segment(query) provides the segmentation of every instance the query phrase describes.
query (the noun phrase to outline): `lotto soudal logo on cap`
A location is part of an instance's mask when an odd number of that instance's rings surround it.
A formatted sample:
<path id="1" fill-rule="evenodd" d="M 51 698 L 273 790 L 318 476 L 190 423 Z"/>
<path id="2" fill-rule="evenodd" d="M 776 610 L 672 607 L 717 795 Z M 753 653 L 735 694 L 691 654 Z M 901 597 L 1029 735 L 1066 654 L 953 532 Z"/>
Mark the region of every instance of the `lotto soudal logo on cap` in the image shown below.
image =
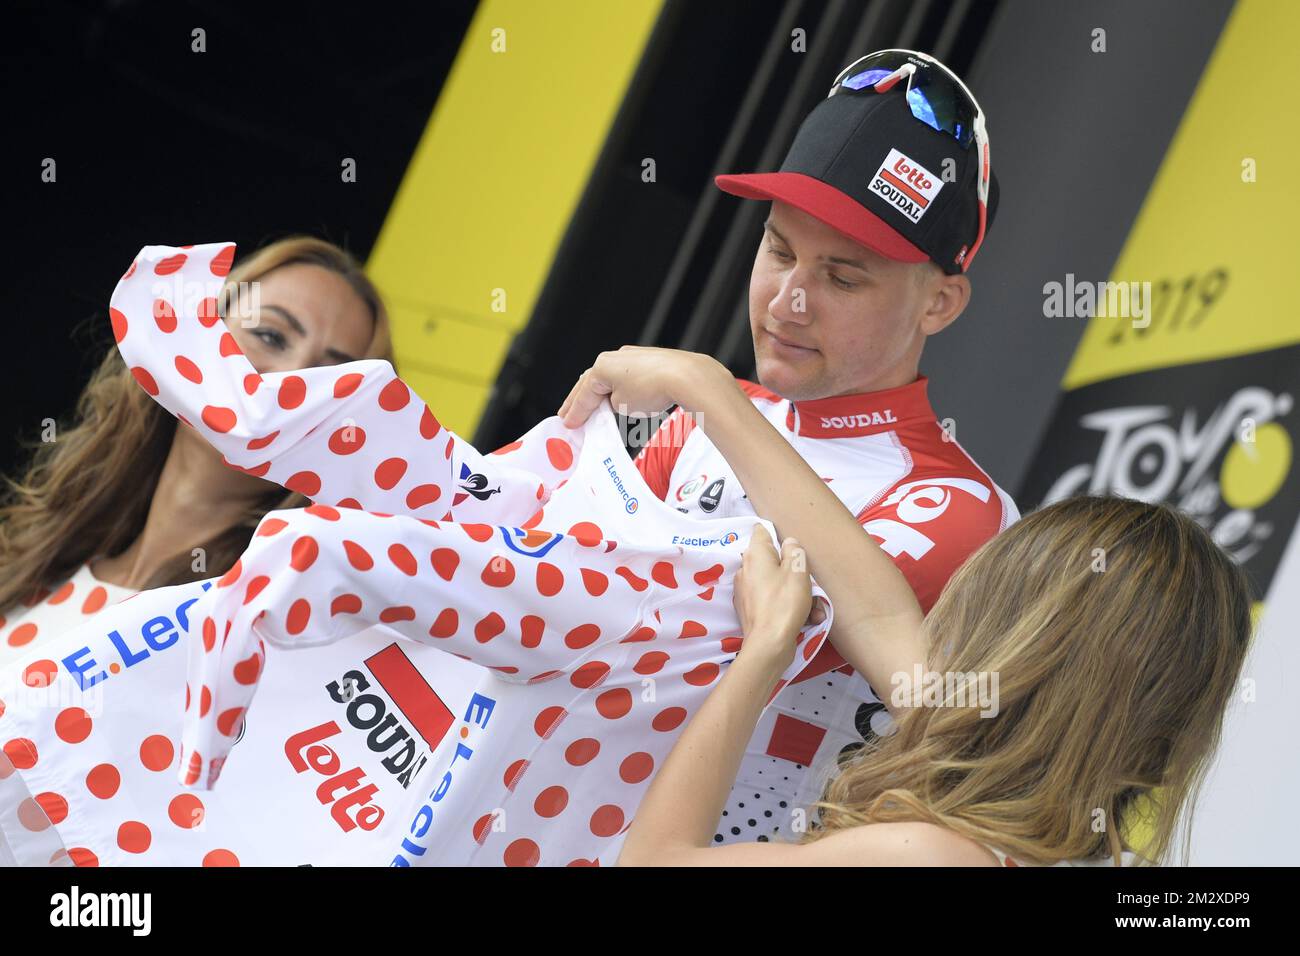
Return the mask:
<path id="1" fill-rule="evenodd" d="M 892 148 L 872 178 L 870 189 L 904 215 L 913 223 L 918 223 L 930 206 L 944 184 L 940 177 L 898 150 Z"/>

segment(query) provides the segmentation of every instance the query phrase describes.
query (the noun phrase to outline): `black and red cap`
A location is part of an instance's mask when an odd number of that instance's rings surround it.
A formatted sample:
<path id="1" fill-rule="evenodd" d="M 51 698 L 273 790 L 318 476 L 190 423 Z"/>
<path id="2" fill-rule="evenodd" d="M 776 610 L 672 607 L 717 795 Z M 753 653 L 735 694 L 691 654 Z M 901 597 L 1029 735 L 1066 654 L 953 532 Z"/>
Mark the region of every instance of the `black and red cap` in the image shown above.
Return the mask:
<path id="1" fill-rule="evenodd" d="M 917 120 L 908 104 L 902 83 L 890 92 L 832 96 L 819 103 L 804 120 L 778 173 L 718 175 L 714 183 L 725 192 L 748 199 L 778 200 L 799 209 L 886 258 L 906 262 L 935 261 L 948 275 L 963 272 L 962 264 L 979 234 L 979 150 Z M 990 173 L 985 234 L 991 227 L 999 196 L 996 176 Z"/>

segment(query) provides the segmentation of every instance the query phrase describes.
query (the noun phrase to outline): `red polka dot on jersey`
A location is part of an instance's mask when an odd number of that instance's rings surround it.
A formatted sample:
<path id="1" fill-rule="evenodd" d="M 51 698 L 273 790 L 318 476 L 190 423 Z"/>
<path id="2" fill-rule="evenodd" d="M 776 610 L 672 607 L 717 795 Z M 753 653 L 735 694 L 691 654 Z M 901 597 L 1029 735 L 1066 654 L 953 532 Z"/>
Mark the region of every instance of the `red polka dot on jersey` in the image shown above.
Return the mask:
<path id="1" fill-rule="evenodd" d="M 242 563 L 238 558 L 233 566 L 218 581 L 216 587 L 221 588 L 227 587 L 237 582 L 242 574 Z"/>
<path id="2" fill-rule="evenodd" d="M 576 669 L 570 676 L 570 682 L 576 687 L 584 689 L 595 687 L 605 680 L 610 671 L 609 665 L 600 661 L 588 661 Z"/>
<path id="3" fill-rule="evenodd" d="M 311 612 L 310 602 L 304 598 L 299 598 L 294 601 L 287 613 L 285 627 L 287 632 L 292 635 L 301 634 L 306 628 L 310 620 Z"/>
<path id="4" fill-rule="evenodd" d="M 25 686 L 36 688 L 51 686 L 57 674 L 57 665 L 53 660 L 41 659 L 30 664 L 23 670 L 23 682 Z"/>
<path id="5" fill-rule="evenodd" d="M 380 612 L 379 617 L 380 623 L 389 624 L 405 621 L 413 621 L 416 617 L 416 612 L 414 608 L 408 605 L 398 605 L 386 607 Z"/>
<path id="6" fill-rule="evenodd" d="M 474 632 L 476 640 L 480 643 L 486 643 L 502 633 L 505 628 L 505 623 L 502 617 L 496 612 L 491 612 L 475 625 Z"/>
<path id="7" fill-rule="evenodd" d="M 245 590 L 245 593 L 242 604 L 246 605 L 253 601 L 257 596 L 270 582 L 270 578 L 265 575 L 260 575 L 255 577 L 250 580 Z"/>
<path id="8" fill-rule="evenodd" d="M 240 356 L 244 354 L 243 353 L 232 334 L 228 332 L 223 332 L 219 340 L 218 347 L 219 354 L 223 357 Z"/>
<path id="9" fill-rule="evenodd" d="M 566 762 L 573 766 L 584 766 L 596 757 L 601 748 L 600 742 L 593 738 L 581 738 L 574 741 L 566 748 L 565 755 Z"/>
<path id="10" fill-rule="evenodd" d="M 161 331 L 168 334 L 174 332 L 177 326 L 177 316 L 172 304 L 160 298 L 154 301 L 152 309 L 154 321 Z"/>
<path id="11" fill-rule="evenodd" d="M 199 304 L 197 311 L 197 318 L 201 325 L 207 328 L 213 327 L 220 318 L 220 310 L 217 298 L 209 296 L 203 299 Z"/>
<path id="12" fill-rule="evenodd" d="M 670 588 L 677 588 L 677 583 L 673 566 L 668 561 L 660 561 L 655 563 L 651 572 L 651 576 L 656 582 L 665 587 Z"/>
<path id="13" fill-rule="evenodd" d="M 618 719 L 630 712 L 632 705 L 632 696 L 628 688 L 615 688 L 601 693 L 596 700 L 596 710 L 607 719 Z"/>
<path id="14" fill-rule="evenodd" d="M 431 562 L 434 570 L 444 581 L 451 581 L 460 560 L 460 556 L 455 550 L 444 548 L 434 549 L 431 555 Z"/>
<path id="15" fill-rule="evenodd" d="M 148 737 L 141 743 L 139 754 L 142 765 L 147 769 L 154 772 L 160 772 L 166 770 L 171 764 L 175 755 L 174 745 L 168 737 L 156 734 Z"/>
<path id="16" fill-rule="evenodd" d="M 625 817 L 623 811 L 617 806 L 609 804 L 600 807 L 594 812 L 590 820 L 590 829 L 593 834 L 599 837 L 609 837 L 615 835 L 622 829 Z"/>
<path id="17" fill-rule="evenodd" d="M 137 366 L 130 369 L 132 376 L 143 389 L 151 396 L 157 396 L 159 393 L 159 389 L 154 378 L 147 370 L 142 367 Z"/>
<path id="18" fill-rule="evenodd" d="M 534 724 L 534 729 L 538 736 L 544 739 L 548 738 L 560 725 L 567 713 L 564 707 L 557 705 L 543 709 L 536 718 Z"/>
<path id="19" fill-rule="evenodd" d="M 320 492 L 322 482 L 319 476 L 314 472 L 306 470 L 295 473 L 284 482 L 284 487 L 289 490 L 297 492 L 309 498 L 314 497 Z"/>
<path id="20" fill-rule="evenodd" d="M 389 559 L 394 566 L 403 573 L 412 577 L 416 575 L 418 568 L 417 562 L 413 554 L 403 545 L 394 543 L 388 547 L 387 554 Z"/>
<path id="21" fill-rule="evenodd" d="M 660 732 L 669 732 L 676 729 L 685 720 L 687 713 L 683 707 L 669 707 L 660 712 L 653 718 L 651 725 L 654 730 Z"/>
<path id="22" fill-rule="evenodd" d="M 319 554 L 319 546 L 313 537 L 305 535 L 298 538 L 292 547 L 290 565 L 295 571 L 304 572 L 315 562 Z"/>
<path id="23" fill-rule="evenodd" d="M 479 543 L 485 543 L 493 538 L 496 530 L 491 526 L 486 524 L 476 523 L 467 523 L 460 526 L 467 536 Z"/>
<path id="24" fill-rule="evenodd" d="M 331 601 L 330 610 L 331 617 L 340 614 L 358 614 L 363 606 L 361 599 L 357 594 L 344 594 L 336 597 Z"/>
<path id="25" fill-rule="evenodd" d="M 288 522 L 284 519 L 273 517 L 265 517 L 259 524 L 255 532 L 255 536 L 264 537 L 269 537 L 278 533 L 288 526 Z"/>
<path id="26" fill-rule="evenodd" d="M 437 638 L 450 638 L 457 632 L 459 624 L 458 613 L 454 608 L 447 608 L 439 613 L 429 631 L 430 636 Z"/>
<path id="27" fill-rule="evenodd" d="M 620 779 L 629 784 L 637 784 L 648 778 L 654 770 L 654 758 L 647 752 L 635 752 L 626 757 L 620 765 L 619 771 Z"/>
<path id="28" fill-rule="evenodd" d="M 703 571 L 697 573 L 692 577 L 696 583 L 702 586 L 716 583 L 723 573 L 724 569 L 723 565 L 719 563 Z"/>
<path id="29" fill-rule="evenodd" d="M 68 849 L 67 853 L 74 866 L 79 867 L 98 867 L 99 863 L 98 858 L 94 852 L 84 847 L 74 847 Z"/>
<path id="30" fill-rule="evenodd" d="M 287 375 L 281 382 L 277 394 L 277 402 L 282 409 L 291 410 L 300 406 L 306 398 L 306 381 L 299 375 Z"/>
<path id="31" fill-rule="evenodd" d="M 647 626 L 642 626 L 627 637 L 623 639 L 620 643 L 628 643 L 643 642 L 653 640 L 656 636 L 656 632 L 654 628 Z"/>
<path id="32" fill-rule="evenodd" d="M 200 693 L 200 707 L 199 712 L 201 718 L 206 716 L 211 709 L 212 695 L 210 688 L 203 686 Z"/>
<path id="33" fill-rule="evenodd" d="M 534 809 L 537 815 L 546 818 L 552 818 L 557 816 L 567 807 L 569 800 L 568 792 L 564 787 L 556 785 L 545 789 L 538 794 L 534 802 Z"/>
<path id="34" fill-rule="evenodd" d="M 472 835 L 474 840 L 481 845 L 491 831 L 491 827 L 494 814 L 490 813 L 482 816 L 476 820 L 472 827 Z"/>
<path id="35" fill-rule="evenodd" d="M 91 717 L 82 707 L 68 707 L 61 711 L 55 719 L 55 731 L 58 737 L 65 742 L 75 744 L 83 741 L 90 735 L 93 725 Z"/>
<path id="36" fill-rule="evenodd" d="M 534 867 L 540 862 L 540 849 L 534 841 L 525 838 L 513 841 L 506 849 L 503 855 L 504 864 L 509 867 Z"/>
<path id="37" fill-rule="evenodd" d="M 378 395 L 378 402 L 380 407 L 387 411 L 394 412 L 404 408 L 410 401 L 410 392 L 407 386 L 401 379 L 395 378 L 385 385 Z"/>
<path id="38" fill-rule="evenodd" d="M 201 419 L 206 426 L 217 433 L 227 433 L 233 429 L 237 423 L 237 417 L 235 411 L 227 407 L 208 405 L 202 409 Z"/>
<path id="39" fill-rule="evenodd" d="M 604 538 L 604 533 L 599 526 L 591 522 L 577 522 L 568 529 L 568 534 L 574 537 L 578 544 L 584 547 L 596 547 Z"/>
<path id="40" fill-rule="evenodd" d="M 121 775 L 116 766 L 110 763 L 102 763 L 97 765 L 88 772 L 85 780 L 86 786 L 90 793 L 97 798 L 103 800 L 112 798 L 118 791 L 121 781 Z"/>
<path id="41" fill-rule="evenodd" d="M 115 342 L 120 343 L 125 337 L 127 333 L 129 323 L 125 315 L 117 309 L 110 307 L 109 311 L 112 330 L 114 336 Z"/>
<path id="42" fill-rule="evenodd" d="M 179 253 L 174 255 L 164 258 L 155 263 L 154 268 L 155 275 L 170 275 L 180 270 L 187 260 L 187 255 L 183 253 Z"/>
<path id="43" fill-rule="evenodd" d="M 537 615 L 527 615 L 521 618 L 520 633 L 522 646 L 529 649 L 535 648 L 541 644 L 545 631 L 545 620 Z"/>
<path id="44" fill-rule="evenodd" d="M 195 384 L 201 384 L 203 380 L 203 376 L 201 371 L 197 365 L 185 356 L 177 356 L 174 361 L 175 368 L 180 375 Z"/>
<path id="45" fill-rule="evenodd" d="M 683 622 L 681 629 L 678 635 L 678 639 L 685 639 L 699 637 L 708 635 L 707 629 L 701 623 L 689 619 Z"/>
<path id="46" fill-rule="evenodd" d="M 651 651 L 642 655 L 633 668 L 635 673 L 645 675 L 657 673 L 669 659 L 669 654 L 659 651 Z"/>
<path id="47" fill-rule="evenodd" d="M 423 411 L 419 425 L 419 432 L 424 439 L 430 440 L 437 436 L 441 429 L 441 425 L 433 414 L 430 408 L 426 405 Z"/>
<path id="48" fill-rule="evenodd" d="M 24 829 L 33 832 L 40 832 L 48 829 L 52 822 L 36 799 L 28 797 L 22 801 L 16 809 L 16 817 Z"/>
<path id="49" fill-rule="evenodd" d="M 601 634 L 600 628 L 595 623 L 586 623 L 578 626 L 567 632 L 564 638 L 565 645 L 571 649 L 577 650 L 589 646 L 598 640 Z"/>
<path id="50" fill-rule="evenodd" d="M 686 682 L 695 686 L 706 686 L 714 681 L 720 673 L 720 666 L 713 662 L 704 662 L 687 672 L 683 677 Z"/>
<path id="51" fill-rule="evenodd" d="M 536 571 L 536 586 L 539 593 L 545 597 L 552 597 L 563 589 L 564 577 L 559 567 L 547 562 L 539 562 Z"/>
<path id="52" fill-rule="evenodd" d="M 127 821 L 118 828 L 117 837 L 117 844 L 123 851 L 138 854 L 146 852 L 151 844 L 153 835 L 147 825 L 138 821 Z"/>
<path id="53" fill-rule="evenodd" d="M 206 811 L 204 805 L 199 797 L 192 793 L 182 793 L 173 798 L 168 805 L 168 817 L 176 826 L 182 829 L 195 829 L 202 825 Z"/>
<path id="54" fill-rule="evenodd" d="M 565 439 L 553 437 L 546 440 L 546 450 L 548 458 L 554 468 L 560 471 L 566 471 L 572 466 L 574 458 L 572 445 Z"/>
<path id="55" fill-rule="evenodd" d="M 47 603 L 51 605 L 58 605 L 64 602 L 73 593 L 74 585 L 72 581 L 68 581 L 58 588 L 49 598 Z M 0 619 L 0 626 L 3 626 L 3 619 Z"/>
<path id="56" fill-rule="evenodd" d="M 38 632 L 38 626 L 31 622 L 25 622 L 16 626 L 10 633 L 7 638 L 7 643 L 13 647 L 19 647 L 24 646 L 32 641 L 36 636 Z"/>
<path id="57" fill-rule="evenodd" d="M 233 676 L 238 683 L 250 686 L 256 682 L 260 673 L 262 665 L 261 656 L 255 652 L 247 658 L 237 663 L 233 669 Z"/>
<path id="58" fill-rule="evenodd" d="M 209 262 L 209 269 L 214 276 L 223 277 L 228 274 L 232 266 L 235 252 L 235 245 L 228 245 L 219 251 Z"/>
<path id="59" fill-rule="evenodd" d="M 365 445 L 365 431 L 355 425 L 345 425 L 329 436 L 329 441 L 325 443 L 335 455 L 349 455 L 361 450 L 361 446 Z"/>
<path id="60" fill-rule="evenodd" d="M 85 614 L 92 614 L 96 613 L 106 604 L 108 595 L 106 589 L 101 586 L 95 586 L 87 596 L 83 603 L 81 611 Z"/>
<path id="61" fill-rule="evenodd" d="M 522 758 L 511 763 L 507 768 L 503 777 L 503 784 L 507 790 L 513 792 L 515 787 L 523 773 L 530 763 L 527 759 Z"/>
<path id="62" fill-rule="evenodd" d="M 515 568 L 509 560 L 499 555 L 489 560 L 485 566 L 480 576 L 485 585 L 501 588 L 507 587 L 515 580 Z"/>
<path id="63" fill-rule="evenodd" d="M 504 455 L 519 449 L 523 444 L 522 440 L 517 440 L 508 443 L 491 452 L 492 455 Z"/>
<path id="64" fill-rule="evenodd" d="M 360 373 L 348 373 L 339 377 L 335 382 L 333 388 L 333 394 L 335 398 L 344 398 L 354 393 L 363 380 L 364 376 Z"/>
<path id="65" fill-rule="evenodd" d="M 643 592 L 649 587 L 649 582 L 644 578 L 637 575 L 628 568 L 623 566 L 620 566 L 615 569 L 615 573 L 629 584 L 636 592 Z"/>
<path id="66" fill-rule="evenodd" d="M 720 646 L 723 652 L 728 654 L 737 653 L 740 649 L 743 643 L 743 637 L 739 636 L 732 636 L 721 639 Z"/>
<path id="67" fill-rule="evenodd" d="M 393 457 L 385 460 L 378 465 L 374 472 L 374 480 L 377 486 L 384 490 L 390 490 L 398 484 L 408 469 L 408 464 L 405 459 L 398 457 Z"/>
<path id="68" fill-rule="evenodd" d="M 239 728 L 244 711 L 243 707 L 235 707 L 227 710 L 218 715 L 216 723 L 219 732 L 226 736 L 234 736 Z"/>
<path id="69" fill-rule="evenodd" d="M 210 851 L 203 857 L 201 866 L 206 867 L 240 867 L 240 862 L 236 854 L 232 851 L 223 848 Z"/>
<path id="70" fill-rule="evenodd" d="M 314 504 L 303 509 L 305 513 L 309 514 L 326 521 L 334 522 L 341 520 L 341 513 L 335 508 L 321 504 Z"/>
<path id="71" fill-rule="evenodd" d="M 595 597 L 603 596 L 609 585 L 609 578 L 604 574 L 594 569 L 582 568 L 581 574 L 584 585 L 589 594 Z"/>
<path id="72" fill-rule="evenodd" d="M 345 539 L 343 543 L 345 554 L 350 565 L 358 571 L 367 571 L 374 567 L 374 559 L 363 546 L 354 541 Z"/>
<path id="73" fill-rule="evenodd" d="M 406 504 L 409 509 L 416 510 L 424 506 L 438 501 L 441 497 L 442 492 L 440 487 L 435 484 L 422 484 L 411 489 L 406 496 Z"/>

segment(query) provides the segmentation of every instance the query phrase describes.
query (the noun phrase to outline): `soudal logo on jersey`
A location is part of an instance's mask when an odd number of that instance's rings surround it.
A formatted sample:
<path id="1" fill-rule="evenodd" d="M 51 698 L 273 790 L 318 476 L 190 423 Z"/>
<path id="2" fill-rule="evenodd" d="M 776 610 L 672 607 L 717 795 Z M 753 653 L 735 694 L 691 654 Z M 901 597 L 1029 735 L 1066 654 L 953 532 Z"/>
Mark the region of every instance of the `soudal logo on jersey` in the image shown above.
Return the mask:
<path id="1" fill-rule="evenodd" d="M 408 726 L 414 728 L 430 752 L 436 748 L 453 723 L 453 714 L 396 642 L 364 660 L 365 671 L 354 669 L 347 671 L 340 680 L 329 683 L 325 689 L 335 702 L 346 706 L 346 721 L 354 728 L 366 733 L 366 745 L 372 753 L 384 755 L 380 763 L 406 789 L 428 759 L 428 752 L 419 745 Z M 400 717 L 392 711 L 383 697 L 374 692 L 371 677 L 384 692 Z"/>
<path id="2" fill-rule="evenodd" d="M 565 537 L 564 534 L 535 529 L 498 526 L 507 547 L 511 550 L 522 555 L 535 558 L 543 557 L 560 541 Z"/>
<path id="3" fill-rule="evenodd" d="M 855 415 L 843 416 L 821 417 L 821 427 L 825 430 L 842 430 L 891 424 L 896 424 L 897 420 L 891 408 L 883 411 L 876 411 Z"/>
<path id="4" fill-rule="evenodd" d="M 941 178 L 896 149 L 891 149 L 872 179 L 870 189 L 914 223 L 918 223 L 944 185 Z"/>

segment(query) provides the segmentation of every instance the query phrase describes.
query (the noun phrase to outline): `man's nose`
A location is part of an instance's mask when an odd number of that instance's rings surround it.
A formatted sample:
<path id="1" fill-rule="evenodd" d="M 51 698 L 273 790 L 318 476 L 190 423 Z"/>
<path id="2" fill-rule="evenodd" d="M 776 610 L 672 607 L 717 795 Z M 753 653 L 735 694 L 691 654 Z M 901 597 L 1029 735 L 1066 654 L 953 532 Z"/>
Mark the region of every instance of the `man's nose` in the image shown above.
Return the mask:
<path id="1" fill-rule="evenodd" d="M 776 294 L 769 303 L 769 313 L 780 322 L 795 324 L 806 324 L 810 321 L 808 305 L 807 274 L 801 269 L 797 267 L 787 274 Z"/>

